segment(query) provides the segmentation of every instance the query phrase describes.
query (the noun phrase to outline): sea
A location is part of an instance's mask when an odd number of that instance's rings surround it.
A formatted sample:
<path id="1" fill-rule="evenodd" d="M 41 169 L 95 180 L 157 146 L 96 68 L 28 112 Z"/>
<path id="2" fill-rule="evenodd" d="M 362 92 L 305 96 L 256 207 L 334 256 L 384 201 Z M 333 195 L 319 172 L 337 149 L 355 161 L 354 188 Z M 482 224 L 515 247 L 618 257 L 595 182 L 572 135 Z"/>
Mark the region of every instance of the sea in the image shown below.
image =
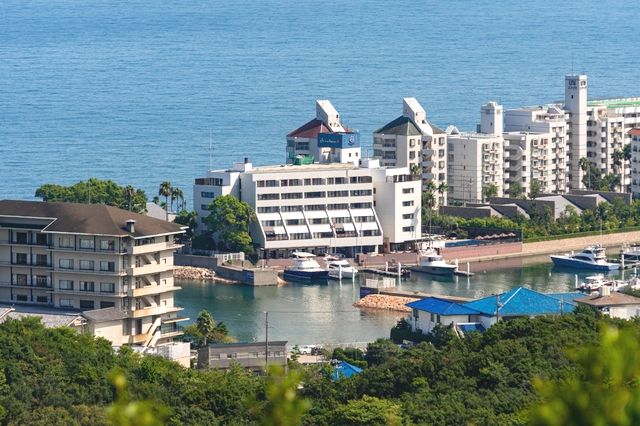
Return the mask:
<path id="1" fill-rule="evenodd" d="M 640 12 L 635 2 L 583 0 L 525 2 L 492 0 L 407 1 L 357 0 L 342 1 L 238 0 L 1 0 L 0 9 L 0 199 L 32 199 L 37 188 L 44 183 L 70 184 L 93 176 L 143 188 L 150 198 L 157 194 L 159 183 L 166 180 L 183 189 L 190 202 L 193 180 L 210 168 L 224 168 L 246 157 L 257 165 L 280 163 L 285 160 L 285 135 L 315 116 L 315 99 L 330 99 L 348 126 L 360 131 L 364 150 L 371 146 L 372 132 L 401 114 L 402 97 L 415 96 L 427 110 L 429 119 L 444 129 L 449 123 L 471 131 L 479 120 L 479 106 L 492 99 L 508 108 L 541 104 L 562 99 L 565 73 L 588 73 L 590 98 L 640 96 L 640 33 L 636 28 Z"/>

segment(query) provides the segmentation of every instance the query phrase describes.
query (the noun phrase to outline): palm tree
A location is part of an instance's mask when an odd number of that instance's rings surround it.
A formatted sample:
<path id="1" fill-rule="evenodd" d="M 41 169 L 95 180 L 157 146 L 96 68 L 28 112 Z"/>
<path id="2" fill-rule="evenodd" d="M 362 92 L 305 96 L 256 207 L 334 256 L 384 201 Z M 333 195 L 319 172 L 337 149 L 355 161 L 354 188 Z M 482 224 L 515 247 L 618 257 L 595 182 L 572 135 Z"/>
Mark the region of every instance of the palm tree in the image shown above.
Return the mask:
<path id="1" fill-rule="evenodd" d="M 620 188 L 623 193 L 624 179 L 624 154 L 623 150 L 615 149 L 612 156 L 613 160 L 613 164 L 616 168 L 616 172 L 620 175 L 621 179 L 621 183 Z"/>
<path id="2" fill-rule="evenodd" d="M 419 164 L 413 163 L 415 164 L 411 164 L 410 168 L 410 172 L 412 176 L 420 176 L 421 172 L 421 168 L 420 168 Z"/>
<path id="3" fill-rule="evenodd" d="M 490 183 L 482 187 L 482 193 L 483 201 L 486 201 L 487 199 L 497 197 L 498 191 L 498 189 L 496 185 L 492 183 Z"/>
<path id="4" fill-rule="evenodd" d="M 172 187 L 170 182 L 168 181 L 163 181 L 160 185 L 158 195 L 165 197 L 165 205 L 166 219 L 168 222 L 168 214 L 169 204 L 168 200 L 172 193 Z"/>
<path id="5" fill-rule="evenodd" d="M 216 324 L 213 318 L 209 312 L 205 310 L 200 311 L 200 312 L 196 322 L 196 326 L 198 330 L 203 336 L 203 346 L 207 346 L 207 337 L 216 329 Z"/>
<path id="6" fill-rule="evenodd" d="M 583 172 L 588 172 L 588 180 L 587 189 L 591 189 L 591 175 L 590 177 L 591 166 L 590 162 L 587 157 L 583 157 L 579 159 L 579 165 Z"/>
<path id="7" fill-rule="evenodd" d="M 443 195 L 448 191 L 448 187 L 447 183 L 443 182 L 441 182 L 438 186 L 437 190 L 440 195 L 440 204 L 445 204 L 446 196 Z"/>
<path id="8" fill-rule="evenodd" d="M 133 199 L 136 193 L 136 192 L 135 188 L 131 185 L 127 185 L 123 190 L 125 200 L 129 211 L 132 211 L 133 207 Z"/>
<path id="9" fill-rule="evenodd" d="M 172 198 L 175 198 L 177 202 L 176 204 L 177 210 L 179 213 L 183 208 L 184 194 L 182 190 L 181 189 L 176 187 L 172 189 Z"/>

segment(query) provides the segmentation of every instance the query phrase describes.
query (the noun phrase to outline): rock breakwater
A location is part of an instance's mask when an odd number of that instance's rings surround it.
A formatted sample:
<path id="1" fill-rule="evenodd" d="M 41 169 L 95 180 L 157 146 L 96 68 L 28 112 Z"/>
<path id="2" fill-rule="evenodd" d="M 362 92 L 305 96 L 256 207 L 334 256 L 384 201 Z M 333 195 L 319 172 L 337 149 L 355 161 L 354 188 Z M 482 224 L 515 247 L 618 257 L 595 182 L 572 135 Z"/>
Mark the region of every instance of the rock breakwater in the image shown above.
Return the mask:
<path id="1" fill-rule="evenodd" d="M 411 312 L 411 309 L 405 306 L 406 304 L 417 300 L 417 298 L 395 296 L 376 294 L 370 294 L 355 302 L 353 306 L 361 308 L 370 308 L 384 310 L 388 310 L 400 312 Z"/>

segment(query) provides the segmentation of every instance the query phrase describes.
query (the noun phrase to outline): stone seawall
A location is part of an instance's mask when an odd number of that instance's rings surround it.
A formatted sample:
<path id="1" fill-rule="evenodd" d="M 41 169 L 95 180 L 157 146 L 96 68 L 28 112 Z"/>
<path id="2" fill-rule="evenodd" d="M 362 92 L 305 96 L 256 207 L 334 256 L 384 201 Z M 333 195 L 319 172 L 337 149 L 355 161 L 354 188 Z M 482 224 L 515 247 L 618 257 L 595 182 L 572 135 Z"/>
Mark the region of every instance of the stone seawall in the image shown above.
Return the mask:
<path id="1" fill-rule="evenodd" d="M 176 266 L 173 272 L 174 279 L 185 280 L 213 280 L 215 276 L 214 272 L 211 269 L 188 266 Z"/>

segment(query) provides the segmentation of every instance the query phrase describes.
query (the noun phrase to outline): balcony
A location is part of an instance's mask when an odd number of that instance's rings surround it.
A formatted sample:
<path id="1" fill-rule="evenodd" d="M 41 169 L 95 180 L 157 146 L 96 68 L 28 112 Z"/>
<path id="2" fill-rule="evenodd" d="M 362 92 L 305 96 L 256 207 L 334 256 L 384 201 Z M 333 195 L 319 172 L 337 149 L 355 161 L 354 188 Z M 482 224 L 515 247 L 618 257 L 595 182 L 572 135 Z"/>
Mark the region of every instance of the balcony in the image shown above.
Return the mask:
<path id="1" fill-rule="evenodd" d="M 51 269 L 52 265 L 50 263 L 40 262 L 20 262 L 13 260 L 11 261 L 0 261 L 0 266 L 13 266 L 29 268 L 36 268 Z"/>
<path id="2" fill-rule="evenodd" d="M 159 273 L 167 271 L 171 271 L 175 268 L 173 265 L 161 263 L 152 263 L 141 266 L 137 267 L 132 267 L 127 269 L 126 274 L 131 276 L 135 276 L 153 274 Z"/>
<path id="3" fill-rule="evenodd" d="M 128 293 L 129 297 L 139 297 L 151 295 L 160 294 L 168 292 L 177 291 L 182 288 L 178 286 L 154 285 L 149 285 L 143 287 L 137 288 L 133 288 L 129 289 Z"/>
<path id="4" fill-rule="evenodd" d="M 136 255 L 140 254 L 151 253 L 170 250 L 173 251 L 183 246 L 180 244 L 172 243 L 164 242 L 158 243 L 148 244 L 133 246 L 126 246 L 126 254 Z"/>
<path id="5" fill-rule="evenodd" d="M 30 242 L 27 240 L 0 240 L 0 245 L 9 245 L 26 246 L 37 247 L 48 248 L 52 246 L 47 242 Z"/>
<path id="6" fill-rule="evenodd" d="M 144 308 L 134 309 L 130 311 L 129 316 L 133 318 L 138 318 L 150 316 L 159 315 L 175 312 L 182 310 L 183 309 L 179 307 L 175 307 L 157 306 L 153 307 L 149 306 Z"/>
<path id="7" fill-rule="evenodd" d="M 56 272 L 69 273 L 86 274 L 91 275 L 122 276 L 126 274 L 126 271 L 122 270 L 111 270 L 113 271 L 105 270 L 88 269 L 72 268 L 68 268 L 57 266 L 50 268 Z"/>

